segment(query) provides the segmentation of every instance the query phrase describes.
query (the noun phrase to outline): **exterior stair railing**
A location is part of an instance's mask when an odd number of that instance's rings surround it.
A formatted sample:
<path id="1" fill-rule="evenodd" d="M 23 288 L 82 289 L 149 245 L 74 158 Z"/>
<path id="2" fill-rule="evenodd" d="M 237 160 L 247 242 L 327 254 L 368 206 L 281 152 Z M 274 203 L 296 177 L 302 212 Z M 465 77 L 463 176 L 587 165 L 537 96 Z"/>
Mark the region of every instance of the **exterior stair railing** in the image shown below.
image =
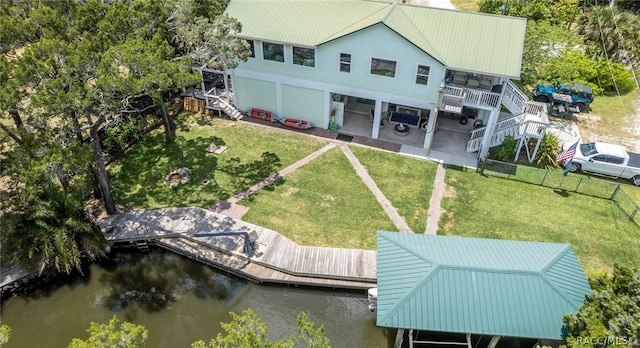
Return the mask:
<path id="1" fill-rule="evenodd" d="M 241 119 L 245 114 L 219 95 L 217 95 L 215 88 L 213 88 L 205 94 L 207 108 L 213 109 L 217 109 L 221 110 L 231 118 L 235 120 Z"/>
<path id="2" fill-rule="evenodd" d="M 547 115 L 546 104 L 537 102 L 529 101 L 526 95 L 514 84 L 509 79 L 505 85 L 505 92 L 502 99 L 502 105 L 515 116 L 497 122 L 495 126 L 489 143 L 489 147 L 499 146 L 507 136 L 511 136 L 516 139 L 520 139 L 525 137 L 534 138 L 539 138 L 543 137 L 549 124 L 548 113 Z M 467 152 L 479 151 L 481 147 L 483 137 L 486 131 L 486 127 L 482 127 L 471 132 L 470 139 L 467 144 Z"/>

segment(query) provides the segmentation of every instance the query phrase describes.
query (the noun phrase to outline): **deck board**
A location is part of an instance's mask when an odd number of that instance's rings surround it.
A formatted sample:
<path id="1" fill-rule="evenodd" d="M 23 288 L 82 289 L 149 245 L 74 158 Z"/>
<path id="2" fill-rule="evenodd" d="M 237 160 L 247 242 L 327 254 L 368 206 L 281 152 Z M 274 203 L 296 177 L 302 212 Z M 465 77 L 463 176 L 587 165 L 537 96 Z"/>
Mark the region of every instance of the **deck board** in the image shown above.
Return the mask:
<path id="1" fill-rule="evenodd" d="M 99 223 L 109 242 L 122 242 L 140 240 L 147 240 L 169 250 L 255 281 L 287 284 L 341 288 L 364 289 L 376 286 L 376 251 L 366 250 L 305 246 L 300 246 L 275 231 L 268 229 L 197 207 L 189 207 L 127 212 L 114 217 L 109 217 Z M 259 238 L 255 241 L 256 251 L 251 257 L 243 253 L 244 238 L 240 236 L 194 237 L 195 232 L 215 232 L 217 231 L 254 231 Z"/>

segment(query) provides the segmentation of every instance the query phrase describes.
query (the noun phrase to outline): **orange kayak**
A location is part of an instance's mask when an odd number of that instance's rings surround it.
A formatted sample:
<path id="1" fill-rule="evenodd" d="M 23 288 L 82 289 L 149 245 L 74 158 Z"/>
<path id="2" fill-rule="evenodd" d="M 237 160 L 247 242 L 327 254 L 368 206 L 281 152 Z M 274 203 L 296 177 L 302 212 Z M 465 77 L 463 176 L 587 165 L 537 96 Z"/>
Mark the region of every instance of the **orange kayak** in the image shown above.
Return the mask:
<path id="1" fill-rule="evenodd" d="M 308 121 L 296 119 L 294 118 L 287 118 L 285 119 L 280 121 L 283 125 L 287 127 L 305 130 L 314 127 L 313 123 Z"/>
<path id="2" fill-rule="evenodd" d="M 273 114 L 269 111 L 256 108 L 252 108 L 250 114 L 251 117 L 258 119 L 260 119 L 271 122 Z"/>

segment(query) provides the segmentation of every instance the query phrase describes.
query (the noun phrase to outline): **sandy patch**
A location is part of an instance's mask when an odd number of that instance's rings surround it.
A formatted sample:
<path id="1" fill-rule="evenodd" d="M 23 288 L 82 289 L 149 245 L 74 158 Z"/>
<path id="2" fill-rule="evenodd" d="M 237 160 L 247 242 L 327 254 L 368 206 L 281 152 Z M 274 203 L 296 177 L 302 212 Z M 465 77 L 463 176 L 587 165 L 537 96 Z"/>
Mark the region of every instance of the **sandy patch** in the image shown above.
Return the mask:
<path id="1" fill-rule="evenodd" d="M 623 128 L 625 132 L 631 136 L 619 136 L 603 135 L 598 133 L 598 124 L 604 116 L 593 114 L 580 114 L 579 119 L 579 126 L 582 137 L 585 142 L 592 141 L 598 141 L 617 144 L 625 146 L 628 151 L 640 153 L 640 98 L 634 102 L 635 114 L 630 116 L 631 118 Z"/>

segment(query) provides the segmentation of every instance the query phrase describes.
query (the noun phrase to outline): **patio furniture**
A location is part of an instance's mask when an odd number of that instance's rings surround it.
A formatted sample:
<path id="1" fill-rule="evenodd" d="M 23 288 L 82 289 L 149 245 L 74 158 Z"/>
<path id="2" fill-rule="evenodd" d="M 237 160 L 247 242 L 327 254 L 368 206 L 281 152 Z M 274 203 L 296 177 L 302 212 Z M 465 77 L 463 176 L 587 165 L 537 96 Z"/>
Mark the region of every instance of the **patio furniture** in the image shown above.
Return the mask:
<path id="1" fill-rule="evenodd" d="M 406 125 L 402 123 L 398 123 L 394 128 L 394 133 L 395 135 L 403 137 L 408 135 L 410 130 L 409 126 Z"/>
<path id="2" fill-rule="evenodd" d="M 374 118 L 374 110 L 372 109 L 370 110 L 371 122 L 373 122 Z M 381 117 L 380 122 L 380 127 L 381 129 L 384 128 L 384 122 L 383 117 Z"/>
<path id="3" fill-rule="evenodd" d="M 391 113 L 389 119 L 389 123 L 398 125 L 402 124 L 411 128 L 418 129 L 420 125 L 421 121 L 421 116 L 405 113 L 395 111 Z"/>
<path id="4" fill-rule="evenodd" d="M 468 77 L 466 85 L 467 88 L 478 88 L 480 85 L 479 81 L 477 77 Z"/>
<path id="5" fill-rule="evenodd" d="M 452 84 L 460 85 L 464 86 L 466 84 L 467 80 L 467 74 L 463 72 L 461 72 L 456 71 L 453 75 L 453 79 Z"/>
<path id="6" fill-rule="evenodd" d="M 480 79 L 479 86 L 482 89 L 488 90 L 491 90 L 492 86 L 492 80 L 490 77 L 484 76 Z"/>

